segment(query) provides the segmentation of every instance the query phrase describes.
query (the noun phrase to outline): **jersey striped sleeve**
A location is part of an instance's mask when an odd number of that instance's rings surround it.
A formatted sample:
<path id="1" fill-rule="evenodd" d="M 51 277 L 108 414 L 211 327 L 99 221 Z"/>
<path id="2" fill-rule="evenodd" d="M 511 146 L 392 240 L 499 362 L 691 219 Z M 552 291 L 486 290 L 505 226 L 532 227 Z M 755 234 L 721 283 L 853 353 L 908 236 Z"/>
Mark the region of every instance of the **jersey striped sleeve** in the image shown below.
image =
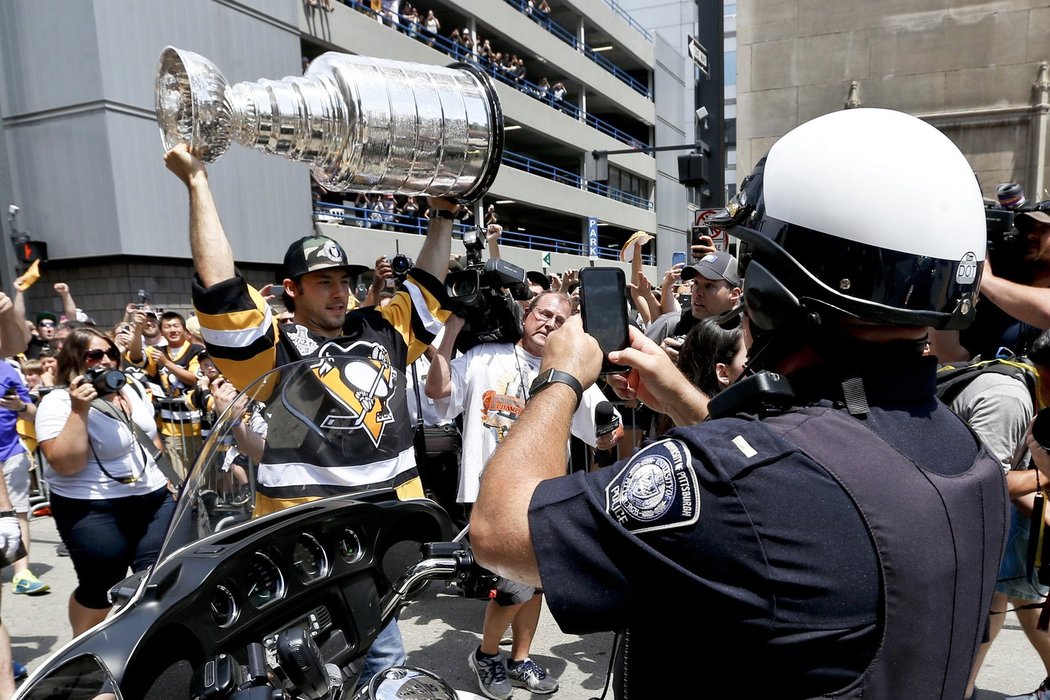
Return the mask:
<path id="1" fill-rule="evenodd" d="M 378 308 L 379 312 L 403 338 L 408 348 L 408 363 L 414 362 L 433 341 L 450 314 L 447 309 L 448 299 L 444 285 L 435 277 L 423 270 L 414 267 L 409 273 L 401 289 L 389 304 Z"/>
<path id="2" fill-rule="evenodd" d="M 247 388 L 255 379 L 274 368 L 276 359 L 276 321 L 262 296 L 239 275 L 233 278 L 205 288 L 195 276 L 193 284 L 193 301 L 201 327 L 201 333 L 209 353 L 224 376 L 239 389 Z"/>

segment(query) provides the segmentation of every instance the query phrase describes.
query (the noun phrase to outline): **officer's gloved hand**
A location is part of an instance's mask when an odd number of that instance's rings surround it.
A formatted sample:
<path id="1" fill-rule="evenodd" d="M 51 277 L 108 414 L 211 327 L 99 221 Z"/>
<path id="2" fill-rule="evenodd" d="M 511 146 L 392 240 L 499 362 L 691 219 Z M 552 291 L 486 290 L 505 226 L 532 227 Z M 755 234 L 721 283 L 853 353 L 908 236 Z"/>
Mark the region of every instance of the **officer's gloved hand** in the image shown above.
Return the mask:
<path id="1" fill-rule="evenodd" d="M 14 514 L 0 517 L 0 553 L 7 562 L 14 562 L 21 543 L 21 532 L 18 520 Z"/>

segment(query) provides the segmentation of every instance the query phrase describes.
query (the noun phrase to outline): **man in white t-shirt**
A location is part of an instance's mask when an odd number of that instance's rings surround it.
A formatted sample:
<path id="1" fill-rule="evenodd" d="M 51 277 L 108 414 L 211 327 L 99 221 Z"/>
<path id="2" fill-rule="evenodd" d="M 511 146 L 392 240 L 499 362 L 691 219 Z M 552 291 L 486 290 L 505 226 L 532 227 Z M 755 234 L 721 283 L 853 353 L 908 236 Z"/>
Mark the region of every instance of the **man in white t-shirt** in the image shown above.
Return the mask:
<path id="1" fill-rule="evenodd" d="M 449 418 L 464 414 L 458 502 L 469 504 L 476 500 L 484 466 L 499 444 L 507 435 L 530 395 L 530 388 L 538 374 L 547 334 L 562 325 L 571 316 L 571 303 L 566 293 L 546 291 L 534 297 L 523 320 L 523 336 L 517 343 L 483 343 L 472 348 L 455 360 L 450 359 L 463 320 L 453 315 L 446 323 L 445 334 L 432 361 L 426 382 L 426 393 Z M 541 593 L 526 585 L 501 578 L 496 598 L 490 601 L 486 609 L 482 643 L 469 657 L 469 663 L 477 675 L 480 689 L 487 696 L 498 700 L 511 697 L 512 683 L 543 694 L 556 692 L 559 684 L 528 657 L 541 609 Z M 622 434 L 621 429 L 597 439 L 595 407 L 607 399 L 595 385 L 579 395 L 579 404 L 572 421 L 572 434 L 592 445 L 605 450 L 614 445 Z M 513 640 L 510 658 L 505 664 L 499 650 L 500 639 L 508 624 L 512 624 Z"/>

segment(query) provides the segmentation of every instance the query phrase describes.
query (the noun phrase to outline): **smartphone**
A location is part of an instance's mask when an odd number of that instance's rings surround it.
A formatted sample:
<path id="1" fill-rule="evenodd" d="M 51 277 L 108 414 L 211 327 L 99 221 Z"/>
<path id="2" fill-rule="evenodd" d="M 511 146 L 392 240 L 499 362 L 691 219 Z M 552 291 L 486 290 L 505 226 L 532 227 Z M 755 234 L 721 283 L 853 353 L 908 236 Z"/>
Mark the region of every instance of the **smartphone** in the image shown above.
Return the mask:
<path id="1" fill-rule="evenodd" d="M 4 394 L 4 398 L 12 398 L 18 396 L 17 388 L 12 386 L 13 387 L 8 387 Z"/>
<path id="2" fill-rule="evenodd" d="M 687 259 L 686 251 L 676 251 L 672 253 L 671 264 L 672 267 L 679 264 L 685 264 Z"/>
<path id="3" fill-rule="evenodd" d="M 585 331 L 597 340 L 603 354 L 602 374 L 618 373 L 627 371 L 627 367 L 610 363 L 608 359 L 608 353 L 626 348 L 629 343 L 625 289 L 625 276 L 623 270 L 617 267 L 588 267 L 580 270 L 580 308 Z"/>
<path id="4" fill-rule="evenodd" d="M 706 243 L 700 239 L 705 236 L 709 236 L 709 228 L 706 226 L 693 226 L 691 230 L 690 246 L 704 245 Z"/>

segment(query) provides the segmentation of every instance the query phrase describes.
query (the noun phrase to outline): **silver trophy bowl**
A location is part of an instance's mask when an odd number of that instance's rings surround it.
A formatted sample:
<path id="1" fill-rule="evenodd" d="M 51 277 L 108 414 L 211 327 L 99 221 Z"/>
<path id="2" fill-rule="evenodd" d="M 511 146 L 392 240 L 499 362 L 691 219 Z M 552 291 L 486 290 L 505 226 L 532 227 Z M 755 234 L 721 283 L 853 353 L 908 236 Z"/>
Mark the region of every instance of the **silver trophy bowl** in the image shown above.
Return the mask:
<path id="1" fill-rule="evenodd" d="M 502 110 L 489 76 L 470 64 L 442 67 L 329 52 L 314 60 L 303 76 L 229 84 L 215 65 L 200 54 L 168 46 L 160 56 L 156 80 L 156 112 L 165 150 L 185 142 L 207 163 L 218 159 L 234 140 L 244 146 L 311 164 L 314 178 L 328 190 L 444 197 L 463 202 L 475 201 L 490 188 L 500 165 L 504 140 Z"/>

